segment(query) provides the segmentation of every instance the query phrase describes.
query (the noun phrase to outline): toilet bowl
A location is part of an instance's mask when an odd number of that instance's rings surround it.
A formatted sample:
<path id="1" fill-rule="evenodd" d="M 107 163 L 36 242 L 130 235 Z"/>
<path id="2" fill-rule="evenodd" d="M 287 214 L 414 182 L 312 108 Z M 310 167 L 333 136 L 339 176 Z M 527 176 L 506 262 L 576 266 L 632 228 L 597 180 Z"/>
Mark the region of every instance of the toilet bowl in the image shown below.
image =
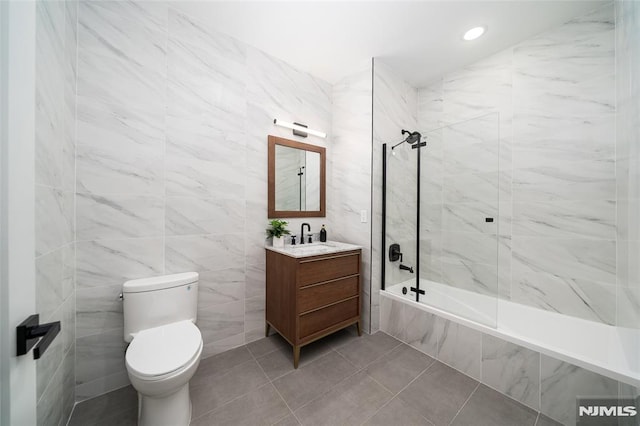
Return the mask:
<path id="1" fill-rule="evenodd" d="M 197 369 L 201 357 L 203 345 L 201 334 L 197 327 L 189 320 L 142 331 L 136 335 L 127 350 L 125 359 L 128 375 L 133 386 L 139 393 L 139 426 L 164 425 L 188 425 L 191 418 L 191 406 L 189 392 L 189 382 Z"/>
<path id="2" fill-rule="evenodd" d="M 188 426 L 191 419 L 191 405 L 189 391 L 189 382 L 198 368 L 203 348 L 202 334 L 195 324 L 197 312 L 198 274 L 191 272 L 129 281 L 123 284 L 124 335 L 125 341 L 130 342 L 125 354 L 126 368 L 131 383 L 138 393 L 138 426 Z"/>

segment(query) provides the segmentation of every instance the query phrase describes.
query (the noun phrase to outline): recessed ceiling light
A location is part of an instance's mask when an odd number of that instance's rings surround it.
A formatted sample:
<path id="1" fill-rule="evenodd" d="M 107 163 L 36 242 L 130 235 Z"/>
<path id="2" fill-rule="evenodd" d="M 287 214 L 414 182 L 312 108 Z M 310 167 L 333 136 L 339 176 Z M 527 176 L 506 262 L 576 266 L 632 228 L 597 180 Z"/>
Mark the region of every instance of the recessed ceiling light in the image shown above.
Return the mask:
<path id="1" fill-rule="evenodd" d="M 476 39 L 483 35 L 486 31 L 486 27 L 481 26 L 472 28 L 465 32 L 463 39 L 467 41 L 475 40 Z"/>

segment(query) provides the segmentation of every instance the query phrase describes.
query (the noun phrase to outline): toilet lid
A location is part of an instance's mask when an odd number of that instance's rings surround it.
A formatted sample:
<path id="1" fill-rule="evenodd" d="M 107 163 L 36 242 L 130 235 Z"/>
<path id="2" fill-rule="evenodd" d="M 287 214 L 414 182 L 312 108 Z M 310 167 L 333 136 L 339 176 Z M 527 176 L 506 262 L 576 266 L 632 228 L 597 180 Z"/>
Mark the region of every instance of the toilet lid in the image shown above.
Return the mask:
<path id="1" fill-rule="evenodd" d="M 130 372 L 140 377 L 152 377 L 165 375 L 180 369 L 186 365 L 197 355 L 202 344 L 202 338 L 199 329 L 190 321 L 183 321 L 141 331 L 137 334 L 126 351 L 126 363 Z"/>

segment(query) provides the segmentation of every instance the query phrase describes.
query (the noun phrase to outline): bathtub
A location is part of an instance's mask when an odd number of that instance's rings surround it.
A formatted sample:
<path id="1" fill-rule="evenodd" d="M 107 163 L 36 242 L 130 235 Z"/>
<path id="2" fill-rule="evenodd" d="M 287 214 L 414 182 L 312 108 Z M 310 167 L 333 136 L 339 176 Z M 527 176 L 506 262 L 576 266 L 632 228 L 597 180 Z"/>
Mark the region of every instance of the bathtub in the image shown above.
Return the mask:
<path id="1" fill-rule="evenodd" d="M 409 288 L 414 285 L 415 280 L 393 285 L 381 291 L 381 296 L 402 302 L 462 325 L 499 338 L 637 387 L 640 386 L 640 331 L 607 325 L 536 308 L 421 279 L 419 286 L 427 292 L 421 296 L 421 302 L 415 302 L 415 293 L 409 291 L 405 296 L 402 292 L 403 287 Z"/>

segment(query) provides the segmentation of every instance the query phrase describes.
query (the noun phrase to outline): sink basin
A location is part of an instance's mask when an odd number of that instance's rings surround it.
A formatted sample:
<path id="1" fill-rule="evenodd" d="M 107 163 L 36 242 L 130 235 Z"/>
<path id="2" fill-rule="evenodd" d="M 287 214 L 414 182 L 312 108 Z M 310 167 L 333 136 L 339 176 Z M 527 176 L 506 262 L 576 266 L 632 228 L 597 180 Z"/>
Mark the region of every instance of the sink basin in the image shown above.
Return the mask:
<path id="1" fill-rule="evenodd" d="M 344 243 L 331 241 L 332 242 L 321 242 L 295 245 L 293 246 L 289 245 L 282 248 L 267 247 L 267 249 L 281 253 L 289 256 L 298 258 L 305 257 L 309 257 L 317 255 L 327 254 L 358 249 L 362 247 Z"/>
<path id="2" fill-rule="evenodd" d="M 285 250 L 289 251 L 302 253 L 303 252 L 324 252 L 332 250 L 336 246 L 331 244 L 321 243 L 311 243 L 313 244 L 298 245 L 285 247 L 284 251 Z"/>

